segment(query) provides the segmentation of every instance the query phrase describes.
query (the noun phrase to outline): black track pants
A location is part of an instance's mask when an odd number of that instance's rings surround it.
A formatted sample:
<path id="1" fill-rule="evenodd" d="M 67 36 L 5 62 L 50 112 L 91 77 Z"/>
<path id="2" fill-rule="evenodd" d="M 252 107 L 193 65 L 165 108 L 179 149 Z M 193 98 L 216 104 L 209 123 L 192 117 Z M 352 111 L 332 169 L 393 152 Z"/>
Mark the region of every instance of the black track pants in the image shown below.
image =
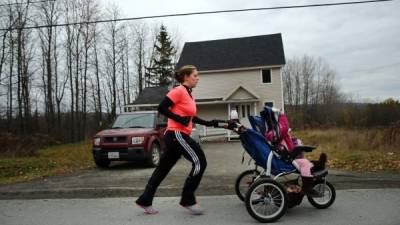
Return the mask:
<path id="1" fill-rule="evenodd" d="M 153 198 L 158 187 L 163 180 L 182 155 L 192 163 L 192 168 L 185 182 L 182 193 L 180 204 L 184 206 L 187 206 L 196 204 L 195 194 L 194 193 L 199 185 L 203 174 L 207 165 L 206 159 L 203 151 L 199 145 L 191 138 L 187 134 L 177 131 L 167 131 L 165 135 L 165 140 L 167 148 L 166 152 L 161 157 L 159 166 L 154 171 L 147 185 L 143 194 L 138 198 L 136 202 L 141 205 L 146 206 L 152 205 Z"/>

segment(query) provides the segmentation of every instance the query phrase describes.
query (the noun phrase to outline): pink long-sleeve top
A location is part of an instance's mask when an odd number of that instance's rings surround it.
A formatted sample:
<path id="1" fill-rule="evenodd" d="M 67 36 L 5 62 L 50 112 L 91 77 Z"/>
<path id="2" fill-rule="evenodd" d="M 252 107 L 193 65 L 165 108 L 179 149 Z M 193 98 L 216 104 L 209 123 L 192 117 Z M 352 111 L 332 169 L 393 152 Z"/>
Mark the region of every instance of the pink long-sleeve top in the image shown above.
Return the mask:
<path id="1" fill-rule="evenodd" d="M 294 144 L 289 134 L 289 124 L 287 116 L 285 114 L 281 114 L 280 116 L 279 114 L 278 121 L 281 138 L 280 143 L 286 146 L 289 152 L 293 150 L 294 146 Z M 273 139 L 273 133 L 271 129 L 269 132 L 267 132 L 265 136 L 266 136 L 267 140 L 272 141 Z"/>

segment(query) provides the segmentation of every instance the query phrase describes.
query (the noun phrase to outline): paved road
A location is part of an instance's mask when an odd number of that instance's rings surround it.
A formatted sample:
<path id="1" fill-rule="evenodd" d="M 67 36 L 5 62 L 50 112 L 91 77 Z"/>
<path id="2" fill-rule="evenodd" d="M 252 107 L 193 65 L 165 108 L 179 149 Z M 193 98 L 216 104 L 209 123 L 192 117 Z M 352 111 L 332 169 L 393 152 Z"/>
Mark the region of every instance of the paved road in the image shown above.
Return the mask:
<path id="1" fill-rule="evenodd" d="M 133 203 L 135 198 L 111 198 L 89 199 L 55 199 L 33 200 L 0 200 L 0 225 L 7 225 L 101 225 L 125 225 L 132 224 L 136 225 L 169 224 L 179 225 L 190 224 L 212 224 L 227 225 L 260 224 L 249 216 L 243 203 L 234 196 L 210 196 L 198 198 L 201 204 L 206 210 L 206 214 L 201 216 L 192 216 L 177 205 L 179 199 L 175 197 L 166 197 L 156 198 L 154 204 L 160 211 L 159 215 L 152 216 L 144 215 Z M 319 225 L 400 225 L 400 189 L 354 189 L 352 190 L 338 190 L 336 202 L 330 208 L 323 210 L 318 210 L 312 207 L 306 200 L 299 206 L 289 210 L 276 224 Z"/>
<path id="2" fill-rule="evenodd" d="M 52 198 L 86 198 L 109 197 L 125 197 L 136 196 L 141 193 L 153 170 L 137 163 L 113 163 L 112 167 L 106 170 L 98 169 L 92 169 L 72 174 L 59 176 L 11 185 L 0 185 L 0 199 L 29 199 Z M 247 155 L 245 164 L 241 164 L 243 148 L 239 142 L 223 143 L 207 143 L 203 144 L 203 148 L 206 154 L 208 162 L 208 166 L 197 194 L 200 195 L 230 195 L 234 194 L 234 182 L 238 175 L 243 171 L 249 168 L 247 164 L 249 158 Z M 329 180 L 334 184 L 337 189 L 372 188 L 400 188 L 400 174 L 374 173 L 347 173 L 339 171 L 330 171 Z M 182 158 L 173 169 L 161 185 L 158 191 L 158 196 L 179 196 L 185 179 L 190 168 L 190 164 Z"/>

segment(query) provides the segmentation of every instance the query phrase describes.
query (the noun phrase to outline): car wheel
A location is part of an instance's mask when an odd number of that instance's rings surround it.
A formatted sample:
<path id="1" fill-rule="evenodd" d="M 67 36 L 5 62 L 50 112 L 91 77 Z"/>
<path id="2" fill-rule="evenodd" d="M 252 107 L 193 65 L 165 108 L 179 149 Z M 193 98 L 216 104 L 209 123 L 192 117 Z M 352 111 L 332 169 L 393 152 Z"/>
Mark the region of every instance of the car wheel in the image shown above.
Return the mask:
<path id="1" fill-rule="evenodd" d="M 161 154 L 160 146 L 157 143 L 153 143 L 150 149 L 148 161 L 149 166 L 154 167 L 158 166 L 160 162 Z"/>
<path id="2" fill-rule="evenodd" d="M 102 168 L 108 168 L 111 162 L 109 160 L 99 159 L 95 159 L 95 163 L 97 167 Z"/>

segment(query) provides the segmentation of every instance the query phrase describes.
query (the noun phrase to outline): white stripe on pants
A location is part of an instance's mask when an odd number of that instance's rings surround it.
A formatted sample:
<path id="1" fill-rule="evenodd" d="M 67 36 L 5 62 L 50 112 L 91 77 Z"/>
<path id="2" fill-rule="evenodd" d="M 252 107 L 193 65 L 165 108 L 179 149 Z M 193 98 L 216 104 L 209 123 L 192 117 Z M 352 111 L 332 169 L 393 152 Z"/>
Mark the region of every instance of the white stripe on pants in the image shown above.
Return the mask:
<path id="1" fill-rule="evenodd" d="M 182 146 L 189 154 L 192 158 L 195 165 L 195 170 L 194 168 L 193 176 L 197 175 L 200 171 L 200 162 L 196 154 L 192 148 L 190 146 L 183 138 L 180 132 L 179 131 L 175 131 L 175 135 L 177 138 L 177 139 Z"/>

